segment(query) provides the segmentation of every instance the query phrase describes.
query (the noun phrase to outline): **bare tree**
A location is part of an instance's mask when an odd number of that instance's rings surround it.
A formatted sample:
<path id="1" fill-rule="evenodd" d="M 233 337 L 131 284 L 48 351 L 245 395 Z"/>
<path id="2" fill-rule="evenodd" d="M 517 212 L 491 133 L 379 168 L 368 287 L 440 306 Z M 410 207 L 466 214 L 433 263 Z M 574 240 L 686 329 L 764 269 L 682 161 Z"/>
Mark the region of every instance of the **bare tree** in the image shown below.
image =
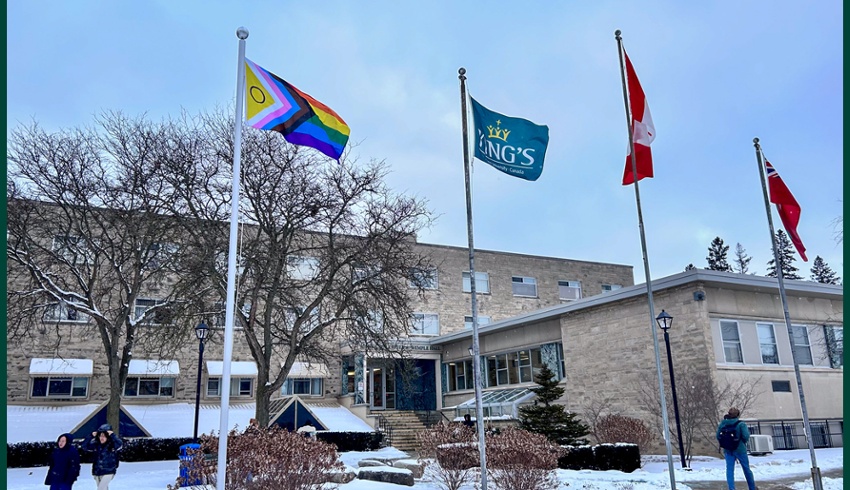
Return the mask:
<path id="1" fill-rule="evenodd" d="M 65 130 L 49 133 L 36 124 L 12 130 L 7 156 L 9 164 L 7 257 L 8 261 L 8 341 L 19 348 L 27 348 L 27 340 L 41 346 L 47 327 L 54 328 L 55 342 L 49 349 L 58 354 L 60 345 L 73 335 L 101 343 L 102 362 L 108 365 L 109 383 L 108 421 L 118 430 L 121 397 L 135 346 L 143 342 L 147 351 L 166 351 L 188 332 L 179 320 L 185 304 L 172 294 L 153 295 L 154 290 L 168 291 L 168 282 L 181 253 L 176 222 L 170 215 L 169 184 L 161 178 L 159 167 L 162 160 L 172 158 L 169 124 L 154 124 L 143 118 L 130 119 L 118 113 L 106 113 L 96 119 L 95 127 Z"/>
<path id="2" fill-rule="evenodd" d="M 738 242 L 735 249 L 735 256 L 733 260 L 733 264 L 732 271 L 742 274 L 749 274 L 749 264 L 752 259 L 752 257 L 747 254 L 745 248 Z"/>
<path id="3" fill-rule="evenodd" d="M 694 446 L 717 447 L 715 436 L 716 427 L 724 412 L 731 406 L 737 406 L 743 413 L 754 404 L 759 394 L 758 388 L 761 378 L 749 380 L 716 383 L 709 370 L 693 366 L 687 366 L 676 370 L 677 395 L 685 458 L 689 464 L 692 458 Z M 659 433 L 663 431 L 663 421 L 657 379 L 653 373 L 645 372 L 639 377 L 638 389 L 639 404 L 644 409 L 657 416 L 652 419 Z M 669 383 L 665 385 L 671 434 L 675 431 L 672 395 Z M 678 448 L 677 437 L 671 437 L 672 444 Z"/>
<path id="4" fill-rule="evenodd" d="M 239 237 L 239 271 L 236 299 L 239 325 L 258 368 L 256 417 L 262 426 L 268 423 L 270 396 L 281 389 L 295 361 L 330 363 L 339 356 L 339 339 L 345 339 L 354 349 L 404 358 L 404 343 L 397 340 L 409 335 L 411 319 L 410 296 L 422 287 L 414 280 L 431 265 L 412 249 L 417 233 L 430 224 L 431 217 L 422 200 L 394 194 L 383 182 L 387 167 L 376 161 L 362 166 L 344 156 L 339 163 L 319 156 L 314 152 L 288 144 L 279 134 L 246 128 L 242 136 L 240 216 L 244 224 Z M 179 196 L 174 208 L 190 218 L 183 221 L 195 262 L 185 264 L 194 272 L 183 275 L 178 289 L 186 294 L 193 292 L 220 306 L 225 298 L 227 247 L 233 153 L 232 124 L 220 111 L 201 116 L 188 131 L 198 135 L 204 147 L 194 149 L 195 161 L 178 160 L 168 173 Z M 221 225 L 199 229 L 197 222 L 213 222 Z"/>

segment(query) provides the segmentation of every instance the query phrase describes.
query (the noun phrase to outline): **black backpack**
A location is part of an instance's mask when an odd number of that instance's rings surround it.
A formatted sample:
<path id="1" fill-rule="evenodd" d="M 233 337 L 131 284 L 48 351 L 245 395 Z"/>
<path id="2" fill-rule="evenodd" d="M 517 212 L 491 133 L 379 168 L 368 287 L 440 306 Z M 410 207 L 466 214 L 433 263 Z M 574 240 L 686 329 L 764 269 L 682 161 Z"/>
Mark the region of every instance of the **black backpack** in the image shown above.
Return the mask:
<path id="1" fill-rule="evenodd" d="M 731 451 L 737 450 L 741 440 L 738 431 L 738 425 L 741 421 L 738 421 L 734 424 L 730 425 L 726 425 L 720 429 L 718 438 L 721 448 Z"/>

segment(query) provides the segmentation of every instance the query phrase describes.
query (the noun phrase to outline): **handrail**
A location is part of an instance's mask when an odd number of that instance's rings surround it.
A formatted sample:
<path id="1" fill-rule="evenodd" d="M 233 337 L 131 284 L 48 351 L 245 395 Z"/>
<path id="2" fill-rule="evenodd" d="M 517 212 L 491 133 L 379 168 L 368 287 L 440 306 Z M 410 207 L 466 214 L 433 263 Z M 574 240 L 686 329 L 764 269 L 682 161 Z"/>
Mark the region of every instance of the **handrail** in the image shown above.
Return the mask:
<path id="1" fill-rule="evenodd" d="M 384 441 L 383 439 L 384 446 L 392 446 L 393 436 L 393 428 L 386 417 L 380 413 L 377 417 L 378 428 L 384 435 Z"/>

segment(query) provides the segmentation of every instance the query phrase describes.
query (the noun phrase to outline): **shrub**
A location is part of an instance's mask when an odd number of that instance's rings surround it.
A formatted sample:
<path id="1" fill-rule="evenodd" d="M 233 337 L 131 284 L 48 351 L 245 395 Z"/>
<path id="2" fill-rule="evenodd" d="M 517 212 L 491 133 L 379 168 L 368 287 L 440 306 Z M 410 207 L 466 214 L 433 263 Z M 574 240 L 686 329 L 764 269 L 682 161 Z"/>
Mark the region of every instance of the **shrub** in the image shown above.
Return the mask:
<path id="1" fill-rule="evenodd" d="M 558 467 L 562 469 L 578 470 L 585 469 L 596 469 L 594 452 L 592 447 L 587 444 L 582 446 L 568 446 L 564 447 L 565 451 L 558 460 Z"/>
<path id="2" fill-rule="evenodd" d="M 475 475 L 475 470 L 480 464 L 478 447 L 476 441 L 476 433 L 474 429 L 458 424 L 438 424 L 432 428 L 416 434 L 419 445 L 419 461 L 426 465 L 426 470 L 437 486 L 446 490 L 456 490 L 473 479 Z"/>
<path id="3" fill-rule="evenodd" d="M 135 439 L 124 439 L 124 444 L 119 453 L 119 460 L 125 462 L 177 460 L 180 446 L 193 441 L 192 438 L 137 438 Z M 49 464 L 49 457 L 56 442 L 50 442 L 26 442 L 11 444 L 7 444 L 7 468 L 45 466 Z M 92 463 L 94 454 L 80 449 L 81 461 L 85 463 Z M 81 448 L 81 441 L 77 441 L 73 444 L 79 448 Z"/>
<path id="4" fill-rule="evenodd" d="M 596 436 L 599 443 L 616 443 L 620 442 L 636 444 L 640 449 L 644 451 L 648 449 L 648 445 L 654 440 L 655 436 L 646 424 L 642 421 L 635 418 L 619 415 L 607 415 L 599 419 L 596 428 Z"/>
<path id="5" fill-rule="evenodd" d="M 318 440 L 335 445 L 338 452 L 357 451 L 371 451 L 380 449 L 383 438 L 382 432 L 316 432 Z"/>
<path id="6" fill-rule="evenodd" d="M 628 443 L 618 443 L 616 444 L 602 444 L 595 446 L 571 446 L 565 447 L 565 452 L 558 460 L 558 468 L 567 469 L 575 470 L 588 469 L 604 471 L 613 469 L 629 473 L 640 467 L 640 452 L 637 445 Z"/>
<path id="7" fill-rule="evenodd" d="M 495 487 L 502 490 L 540 490 L 558 487 L 558 483 L 552 470 L 558 467 L 558 459 L 563 450 L 548 440 L 546 436 L 511 427 L 508 427 L 487 439 L 487 462 L 488 474 Z"/>
<path id="8" fill-rule="evenodd" d="M 330 480 L 332 471 L 343 471 L 344 465 L 339 461 L 334 445 L 324 442 L 310 439 L 282 428 L 274 427 L 241 435 L 234 430 L 228 436 L 227 447 L 226 490 L 278 489 L 283 490 L 320 490 Z M 202 463 L 189 466 L 187 473 L 188 484 L 200 479 L 209 489 L 216 485 L 217 462 L 214 456 L 218 449 L 219 437 L 204 435 L 201 439 L 201 449 L 189 451 L 191 459 Z M 178 488 L 186 482 L 179 478 L 175 486 L 168 485 L 170 490 Z"/>

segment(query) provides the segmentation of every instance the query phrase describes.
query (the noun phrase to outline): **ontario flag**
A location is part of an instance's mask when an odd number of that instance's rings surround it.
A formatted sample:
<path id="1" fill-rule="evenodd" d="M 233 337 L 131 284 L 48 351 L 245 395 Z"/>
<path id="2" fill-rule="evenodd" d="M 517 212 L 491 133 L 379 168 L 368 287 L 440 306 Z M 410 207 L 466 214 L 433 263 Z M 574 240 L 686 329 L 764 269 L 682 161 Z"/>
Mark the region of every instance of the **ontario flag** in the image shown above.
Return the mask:
<path id="1" fill-rule="evenodd" d="M 644 93 L 629 57 L 624 50 L 626 67 L 626 75 L 629 94 L 629 102 L 631 117 L 631 127 L 636 161 L 637 179 L 633 176 L 631 156 L 632 148 L 628 149 L 622 185 L 628 185 L 647 177 L 653 177 L 653 169 L 650 145 L 655 138 L 655 130 L 648 105 Z"/>
<path id="2" fill-rule="evenodd" d="M 775 204 L 781 220 L 786 231 L 801 257 L 803 261 L 808 261 L 804 250 L 806 250 L 797 232 L 797 226 L 799 222 L 801 211 L 800 206 L 778 173 L 769 161 L 765 160 L 765 166 L 768 179 L 769 197 L 770 202 Z"/>

